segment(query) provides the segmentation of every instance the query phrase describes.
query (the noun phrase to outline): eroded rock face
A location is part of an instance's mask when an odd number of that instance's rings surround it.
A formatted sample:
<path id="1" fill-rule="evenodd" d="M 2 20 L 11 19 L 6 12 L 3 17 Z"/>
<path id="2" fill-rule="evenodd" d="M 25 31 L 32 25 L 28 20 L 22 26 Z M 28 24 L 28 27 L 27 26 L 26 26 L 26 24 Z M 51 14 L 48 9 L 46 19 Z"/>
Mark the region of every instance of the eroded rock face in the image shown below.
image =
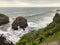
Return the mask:
<path id="1" fill-rule="evenodd" d="M 56 13 L 53 19 L 54 22 L 59 23 L 60 23 L 60 14 L 58 13 Z"/>
<path id="2" fill-rule="evenodd" d="M 10 43 L 6 41 L 6 39 L 2 34 L 0 37 L 0 45 L 14 45 L 11 41 Z"/>
<path id="3" fill-rule="evenodd" d="M 18 16 L 12 24 L 12 29 L 17 30 L 18 30 L 18 26 L 24 30 L 26 30 L 24 29 L 28 26 L 27 21 L 28 20 L 24 18 L 24 17 L 19 16 L 19 18 Z"/>
<path id="4" fill-rule="evenodd" d="M 9 23 L 9 17 L 5 15 L 0 13 L 0 25 L 6 24 Z"/>

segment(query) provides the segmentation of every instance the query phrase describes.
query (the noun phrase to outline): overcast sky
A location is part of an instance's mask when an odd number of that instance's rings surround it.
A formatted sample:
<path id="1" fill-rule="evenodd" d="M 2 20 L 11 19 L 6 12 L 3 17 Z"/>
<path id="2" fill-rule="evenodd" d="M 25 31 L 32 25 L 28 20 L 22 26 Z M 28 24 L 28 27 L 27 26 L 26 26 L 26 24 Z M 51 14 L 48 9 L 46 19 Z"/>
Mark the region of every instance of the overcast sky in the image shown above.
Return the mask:
<path id="1" fill-rule="evenodd" d="M 0 0 L 0 7 L 60 7 L 60 0 Z"/>

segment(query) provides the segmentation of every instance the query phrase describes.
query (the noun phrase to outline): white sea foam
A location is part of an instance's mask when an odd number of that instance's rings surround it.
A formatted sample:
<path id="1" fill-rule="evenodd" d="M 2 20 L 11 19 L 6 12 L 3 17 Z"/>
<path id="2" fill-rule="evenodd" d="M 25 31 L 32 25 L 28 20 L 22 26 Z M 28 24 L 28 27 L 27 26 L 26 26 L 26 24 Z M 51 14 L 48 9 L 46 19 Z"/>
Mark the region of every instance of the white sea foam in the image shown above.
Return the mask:
<path id="1" fill-rule="evenodd" d="M 8 24 L 2 25 L 0 28 L 0 34 L 3 34 L 6 38 L 7 40 L 12 42 L 15 43 L 25 34 L 28 33 L 29 29 L 27 28 L 36 27 L 37 27 L 37 24 L 33 23 L 34 22 L 29 22 L 28 25 L 29 25 L 25 30 L 24 32 L 23 29 L 20 28 L 20 29 L 13 31 L 15 30 L 11 29 L 11 25 L 14 20 L 12 19 L 10 19 L 10 23 Z M 3 27 L 3 28 L 2 29 L 2 27 Z"/>

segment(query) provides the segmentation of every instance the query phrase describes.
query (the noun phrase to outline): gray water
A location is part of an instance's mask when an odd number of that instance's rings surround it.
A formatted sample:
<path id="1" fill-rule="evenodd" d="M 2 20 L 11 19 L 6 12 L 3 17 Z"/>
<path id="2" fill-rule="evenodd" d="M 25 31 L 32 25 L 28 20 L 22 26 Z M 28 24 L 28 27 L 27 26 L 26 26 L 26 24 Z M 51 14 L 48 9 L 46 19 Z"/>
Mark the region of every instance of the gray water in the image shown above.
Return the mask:
<path id="1" fill-rule="evenodd" d="M 24 7 L 18 8 L 13 8 L 15 7 L 11 8 L 2 8 L 4 7 L 0 8 L 0 13 L 2 13 L 8 16 L 9 16 L 10 19 L 10 23 L 5 25 L 0 26 L 0 34 L 3 34 L 6 38 L 8 40 L 14 43 L 16 43 L 20 38 L 21 40 L 20 36 L 21 37 L 25 34 L 32 30 L 36 30 L 42 28 L 43 28 L 53 21 L 53 17 L 54 17 L 57 9 L 60 9 L 60 8 L 54 7 L 40 7 L 36 8 L 36 7 L 31 8 L 33 7 L 29 8 L 22 8 Z M 22 16 L 26 18 L 28 22 L 28 26 L 25 30 L 24 32 L 20 27 L 17 31 L 14 31 L 12 28 L 11 30 L 11 25 L 15 18 L 19 16 Z"/>
<path id="2" fill-rule="evenodd" d="M 26 8 L 22 7 L 4 7 L 6 8 L 3 7 L 1 8 L 0 9 L 0 13 L 6 14 L 7 15 L 11 17 L 12 17 L 16 16 L 14 17 L 19 16 L 30 16 L 40 14 L 41 15 L 42 13 L 42 16 L 46 16 L 44 14 L 48 13 L 52 13 L 50 12 L 56 9 L 60 9 L 59 7 L 32 7 L 28 8 L 24 7 Z M 49 16 L 50 16 L 50 15 L 49 14 Z"/>

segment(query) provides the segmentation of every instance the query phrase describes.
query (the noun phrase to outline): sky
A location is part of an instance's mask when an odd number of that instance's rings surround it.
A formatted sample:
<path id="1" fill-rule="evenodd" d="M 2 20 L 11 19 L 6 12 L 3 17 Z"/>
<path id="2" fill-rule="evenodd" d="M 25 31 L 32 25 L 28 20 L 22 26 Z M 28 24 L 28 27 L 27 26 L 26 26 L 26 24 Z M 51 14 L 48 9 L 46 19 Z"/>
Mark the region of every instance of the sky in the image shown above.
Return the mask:
<path id="1" fill-rule="evenodd" d="M 60 0 L 0 0 L 0 7 L 60 7 Z"/>

